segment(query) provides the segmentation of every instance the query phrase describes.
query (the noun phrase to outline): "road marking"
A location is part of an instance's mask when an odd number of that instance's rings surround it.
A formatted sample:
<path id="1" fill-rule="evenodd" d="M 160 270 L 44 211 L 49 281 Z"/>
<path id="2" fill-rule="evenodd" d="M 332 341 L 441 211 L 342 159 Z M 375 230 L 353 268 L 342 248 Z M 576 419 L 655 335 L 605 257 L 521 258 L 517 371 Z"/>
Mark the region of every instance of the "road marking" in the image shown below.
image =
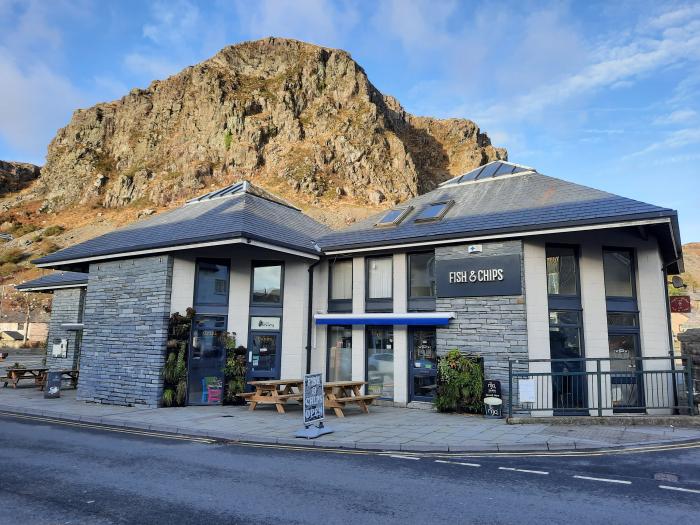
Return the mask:
<path id="1" fill-rule="evenodd" d="M 548 475 L 549 473 L 550 472 L 544 471 L 531 470 L 505 467 L 498 467 L 499 470 L 512 471 L 516 472 L 527 473 L 543 475 Z"/>
<path id="2" fill-rule="evenodd" d="M 435 460 L 436 463 L 449 464 L 450 464 L 473 467 L 478 467 L 482 466 L 480 464 L 472 463 L 461 462 L 444 460 Z"/>
<path id="3" fill-rule="evenodd" d="M 389 455 L 389 457 L 397 459 L 417 460 L 420 460 L 420 457 L 411 456 L 397 455 Z"/>
<path id="4" fill-rule="evenodd" d="M 600 478 L 584 476 L 575 475 L 572 477 L 579 479 L 587 480 L 604 482 L 622 484 L 627 484 L 627 485 L 631 484 L 631 481 L 605 478 Z"/>
<path id="5" fill-rule="evenodd" d="M 700 490 L 690 489 L 679 487 L 669 486 L 663 485 L 659 485 L 659 489 L 671 490 L 675 491 L 691 493 L 700 494 Z"/>

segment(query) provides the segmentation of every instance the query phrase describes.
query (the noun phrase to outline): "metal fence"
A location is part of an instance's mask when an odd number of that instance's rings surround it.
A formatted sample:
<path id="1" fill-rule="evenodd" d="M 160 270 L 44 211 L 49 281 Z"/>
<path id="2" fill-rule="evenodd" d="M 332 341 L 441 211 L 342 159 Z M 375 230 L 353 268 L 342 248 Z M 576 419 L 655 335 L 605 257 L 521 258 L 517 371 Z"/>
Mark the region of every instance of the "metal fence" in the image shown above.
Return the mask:
<path id="1" fill-rule="evenodd" d="M 509 361 L 508 415 L 586 415 L 599 416 L 629 413 L 641 413 L 649 415 L 695 414 L 694 396 L 698 396 L 693 387 L 693 362 L 687 358 L 655 357 L 642 357 L 631 359 L 597 358 L 537 359 L 517 359 Z"/>

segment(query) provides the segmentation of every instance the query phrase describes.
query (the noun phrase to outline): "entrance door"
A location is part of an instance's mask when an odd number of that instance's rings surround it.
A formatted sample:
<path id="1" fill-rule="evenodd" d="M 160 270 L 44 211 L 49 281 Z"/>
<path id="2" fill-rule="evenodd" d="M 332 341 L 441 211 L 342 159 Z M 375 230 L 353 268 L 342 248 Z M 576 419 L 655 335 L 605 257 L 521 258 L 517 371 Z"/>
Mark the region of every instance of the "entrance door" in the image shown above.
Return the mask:
<path id="1" fill-rule="evenodd" d="M 194 319 L 188 364 L 188 405 L 218 405 L 222 403 L 224 376 L 223 372 L 226 354 L 224 343 L 224 338 L 226 334 L 227 316 L 206 315 L 198 315 Z"/>
<path id="2" fill-rule="evenodd" d="M 609 341 L 612 399 L 614 411 L 628 411 L 632 409 L 640 409 L 644 407 L 642 382 L 641 363 L 639 356 L 639 334 L 609 334 Z"/>
<path id="3" fill-rule="evenodd" d="M 281 336 L 280 332 L 256 332 L 251 333 L 251 341 L 248 358 L 248 375 L 251 380 L 276 379 L 280 379 Z"/>
<path id="4" fill-rule="evenodd" d="M 437 363 L 436 332 L 434 328 L 422 328 L 420 329 L 411 329 L 409 337 L 409 380 L 410 400 L 415 401 L 433 401 L 437 385 Z"/>

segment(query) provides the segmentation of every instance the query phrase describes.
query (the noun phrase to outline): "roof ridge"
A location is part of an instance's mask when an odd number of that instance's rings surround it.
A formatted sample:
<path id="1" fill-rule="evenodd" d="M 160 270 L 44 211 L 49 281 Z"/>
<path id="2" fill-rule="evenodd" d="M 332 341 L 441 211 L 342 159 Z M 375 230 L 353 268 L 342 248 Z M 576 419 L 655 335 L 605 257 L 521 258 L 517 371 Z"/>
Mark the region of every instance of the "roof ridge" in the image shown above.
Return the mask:
<path id="1" fill-rule="evenodd" d="M 207 202 L 224 198 L 235 197 L 242 195 L 253 195 L 298 211 L 302 210 L 284 199 L 260 187 L 253 184 L 245 178 L 244 180 L 236 182 L 225 187 L 214 190 L 207 193 L 186 201 L 185 206 L 198 203 Z"/>

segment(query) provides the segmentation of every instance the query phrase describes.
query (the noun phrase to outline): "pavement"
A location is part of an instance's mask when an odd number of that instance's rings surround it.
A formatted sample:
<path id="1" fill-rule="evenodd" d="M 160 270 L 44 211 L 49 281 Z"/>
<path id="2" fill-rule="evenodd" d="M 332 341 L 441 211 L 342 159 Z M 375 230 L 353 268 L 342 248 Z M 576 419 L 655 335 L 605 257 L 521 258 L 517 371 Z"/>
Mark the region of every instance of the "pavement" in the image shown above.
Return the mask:
<path id="1" fill-rule="evenodd" d="M 35 418 L 0 416 L 2 477 L 0 481 L 0 524 L 173 524 L 229 523 L 234 524 L 338 524 L 359 523 L 417 525 L 448 523 L 506 524 L 553 523 L 619 524 L 670 523 L 681 525 L 700 523 L 700 447 L 680 444 L 672 449 L 537 454 L 493 454 L 456 457 L 449 454 L 399 454 L 371 451 L 245 445 L 104 427 L 49 422 Z"/>
<path id="2" fill-rule="evenodd" d="M 217 440 L 350 449 L 425 452 L 588 450 L 700 441 L 700 427 L 681 428 L 667 425 L 559 425 L 545 422 L 523 425 L 508 425 L 505 420 L 486 419 L 480 416 L 445 414 L 427 410 L 372 406 L 368 415 L 353 407 L 346 409 L 346 418 L 337 418 L 329 412 L 324 423 L 335 432 L 310 440 L 294 438 L 294 433 L 303 428 L 301 407 L 290 403 L 285 415 L 278 414 L 273 407 L 260 407 L 251 413 L 245 406 L 214 406 L 171 408 L 122 407 L 76 401 L 76 390 L 63 390 L 59 399 L 44 399 L 43 393 L 29 385 L 16 389 L 0 387 L 0 413 L 33 415 L 61 420 L 209 438 Z"/>

